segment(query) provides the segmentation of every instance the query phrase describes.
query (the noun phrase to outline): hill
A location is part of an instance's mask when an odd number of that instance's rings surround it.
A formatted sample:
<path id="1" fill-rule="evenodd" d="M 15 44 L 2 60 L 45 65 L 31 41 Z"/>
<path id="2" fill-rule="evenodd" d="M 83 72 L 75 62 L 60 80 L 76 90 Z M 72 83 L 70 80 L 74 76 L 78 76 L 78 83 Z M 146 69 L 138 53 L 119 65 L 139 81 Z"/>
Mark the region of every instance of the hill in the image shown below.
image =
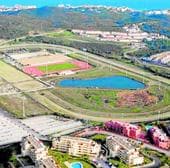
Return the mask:
<path id="1" fill-rule="evenodd" d="M 23 35 L 27 33 L 27 32 L 31 30 L 38 31 L 46 31 L 52 28 L 80 29 L 100 30 L 107 31 L 123 31 L 122 28 L 124 25 L 129 24 L 140 23 L 142 29 L 148 32 L 159 32 L 170 37 L 170 15 L 159 14 L 148 14 L 144 12 L 134 11 L 129 10 L 121 11 L 114 8 L 96 7 L 79 7 L 75 8 L 67 7 L 44 7 L 31 10 L 25 10 L 14 12 L 5 12 L 1 13 L 0 22 L 0 26 L 1 26 L 0 30 L 1 38 L 12 38 L 19 35 Z"/>
<path id="2" fill-rule="evenodd" d="M 48 31 L 53 29 L 52 23 L 50 21 L 46 20 L 42 20 L 35 17 L 26 16 L 20 15 L 0 15 L 0 39 L 12 39 L 18 37 L 20 37 L 26 35 L 30 32 L 35 32 L 33 33 L 44 31 Z"/>

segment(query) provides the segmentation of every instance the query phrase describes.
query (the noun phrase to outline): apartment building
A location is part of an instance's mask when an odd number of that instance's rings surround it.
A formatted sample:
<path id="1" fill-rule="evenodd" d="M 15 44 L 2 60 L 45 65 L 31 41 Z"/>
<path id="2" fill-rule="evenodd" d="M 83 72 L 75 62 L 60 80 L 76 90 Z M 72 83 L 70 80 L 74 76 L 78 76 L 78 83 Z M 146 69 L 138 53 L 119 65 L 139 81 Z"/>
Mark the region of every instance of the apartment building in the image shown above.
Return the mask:
<path id="1" fill-rule="evenodd" d="M 140 149 L 134 146 L 136 145 L 130 144 L 132 143 L 122 138 L 115 136 L 111 136 L 106 139 L 106 144 L 109 150 L 112 157 L 116 157 L 116 156 L 120 158 L 123 162 L 129 165 L 133 165 L 131 166 L 137 165 L 141 165 L 144 161 L 144 157 L 140 155 L 139 150 Z"/>
<path id="2" fill-rule="evenodd" d="M 128 25 L 130 26 L 126 26 L 123 28 L 124 30 L 123 32 L 107 31 L 103 31 L 85 30 L 79 30 L 75 29 L 71 30 L 73 32 L 71 33 L 77 34 L 81 36 L 92 37 L 98 39 L 96 40 L 105 41 L 124 42 L 135 43 L 140 43 L 145 39 L 149 40 L 158 39 L 166 38 L 165 36 L 154 33 L 149 33 L 141 31 L 138 25 Z"/>
<path id="3" fill-rule="evenodd" d="M 99 155 L 101 149 L 101 145 L 100 145 L 93 141 L 88 139 L 75 137 L 68 136 L 64 136 L 56 139 L 53 139 L 52 146 L 54 148 L 62 152 L 66 152 L 70 155 L 79 157 L 83 155 L 85 155 L 89 157 L 91 159 L 97 158 Z"/>
<path id="4" fill-rule="evenodd" d="M 122 135 L 135 139 L 138 139 L 142 133 L 142 130 L 140 126 L 134 125 L 129 123 L 117 121 L 109 121 L 105 123 L 105 129 L 108 130 L 109 130 Z"/>
<path id="5" fill-rule="evenodd" d="M 150 137 L 155 145 L 161 148 L 166 149 L 170 149 L 170 138 L 162 131 L 157 127 L 153 127 L 149 129 L 148 132 L 149 137 Z"/>
<path id="6" fill-rule="evenodd" d="M 54 160 L 49 156 L 48 155 L 48 151 L 47 149 L 39 139 L 31 135 L 27 136 L 29 137 L 23 138 L 21 145 L 21 152 L 23 156 L 29 156 L 35 164 L 35 168 L 59 168 L 56 164 Z"/>

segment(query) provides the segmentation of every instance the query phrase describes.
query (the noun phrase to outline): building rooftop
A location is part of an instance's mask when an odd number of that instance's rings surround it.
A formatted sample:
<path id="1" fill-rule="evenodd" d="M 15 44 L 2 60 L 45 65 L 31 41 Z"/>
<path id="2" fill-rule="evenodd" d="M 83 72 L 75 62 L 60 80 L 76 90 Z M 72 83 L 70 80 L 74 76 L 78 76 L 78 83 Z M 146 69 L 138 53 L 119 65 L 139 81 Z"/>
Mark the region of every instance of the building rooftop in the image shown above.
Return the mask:
<path id="1" fill-rule="evenodd" d="M 108 137 L 108 140 L 110 140 L 114 141 L 119 147 L 120 145 L 120 148 L 127 150 L 127 151 L 135 149 L 135 146 L 134 146 L 128 141 L 123 138 L 116 136 L 112 136 Z"/>
<path id="2" fill-rule="evenodd" d="M 41 148 L 45 149 L 45 147 L 41 141 L 37 138 L 33 136 L 29 135 L 31 136 L 26 137 L 26 140 L 36 149 L 40 149 Z"/>

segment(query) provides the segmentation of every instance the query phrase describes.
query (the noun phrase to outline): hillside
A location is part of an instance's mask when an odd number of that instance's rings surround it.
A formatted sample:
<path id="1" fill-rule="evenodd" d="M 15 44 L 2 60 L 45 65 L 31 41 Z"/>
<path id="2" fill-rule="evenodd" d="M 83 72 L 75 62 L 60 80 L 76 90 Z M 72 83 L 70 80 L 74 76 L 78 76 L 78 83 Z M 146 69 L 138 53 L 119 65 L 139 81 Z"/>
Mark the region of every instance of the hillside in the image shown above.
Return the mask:
<path id="1" fill-rule="evenodd" d="M 26 35 L 30 32 L 37 32 L 44 31 L 48 31 L 53 29 L 53 27 L 50 21 L 46 20 L 41 20 L 34 17 L 34 18 L 29 16 L 11 15 L 1 15 L 0 18 L 0 39 L 11 39 L 22 36 Z"/>
<path id="2" fill-rule="evenodd" d="M 0 38 L 13 38 L 22 35 L 26 34 L 29 30 L 40 31 L 45 31 L 52 28 L 81 29 L 99 30 L 110 31 L 123 31 L 122 27 L 127 24 L 140 23 L 143 30 L 150 32 L 159 32 L 170 37 L 170 16 L 161 14 L 160 15 L 154 14 L 149 15 L 143 12 L 131 11 L 120 11 L 113 8 L 95 7 L 63 8 L 59 7 L 44 7 L 31 10 L 26 10 L 14 12 L 1 13 L 0 20 L 0 26 L 1 24 L 0 33 Z M 11 31 L 13 33 L 7 33 Z"/>

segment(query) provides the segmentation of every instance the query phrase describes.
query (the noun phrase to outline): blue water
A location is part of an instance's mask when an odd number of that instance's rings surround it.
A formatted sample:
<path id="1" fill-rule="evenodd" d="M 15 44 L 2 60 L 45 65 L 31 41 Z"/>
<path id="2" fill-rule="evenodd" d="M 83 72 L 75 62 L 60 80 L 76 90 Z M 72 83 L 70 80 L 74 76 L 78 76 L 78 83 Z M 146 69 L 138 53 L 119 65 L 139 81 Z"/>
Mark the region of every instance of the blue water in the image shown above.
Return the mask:
<path id="1" fill-rule="evenodd" d="M 0 5 L 12 6 L 16 4 L 29 5 L 36 5 L 37 7 L 48 6 L 55 6 L 61 4 L 68 4 L 76 6 L 79 5 L 86 5 L 84 4 L 93 5 L 98 5 L 117 6 L 124 6 L 135 9 L 140 10 L 144 10 L 161 9 L 165 9 L 169 8 L 170 10 L 170 0 L 33 0 L 35 1 L 27 0 L 0 0 Z"/>
<path id="2" fill-rule="evenodd" d="M 82 164 L 77 162 L 76 163 L 72 163 L 71 166 L 71 168 L 83 168 Z"/>
<path id="3" fill-rule="evenodd" d="M 85 88 L 95 88 L 112 89 L 131 89 L 135 90 L 137 89 L 141 89 L 145 88 L 145 84 L 142 83 L 136 80 L 134 80 L 130 78 L 122 76 L 112 76 L 108 77 L 102 77 L 90 79 L 66 79 L 59 82 L 59 86 L 64 87 L 68 87 Z"/>

